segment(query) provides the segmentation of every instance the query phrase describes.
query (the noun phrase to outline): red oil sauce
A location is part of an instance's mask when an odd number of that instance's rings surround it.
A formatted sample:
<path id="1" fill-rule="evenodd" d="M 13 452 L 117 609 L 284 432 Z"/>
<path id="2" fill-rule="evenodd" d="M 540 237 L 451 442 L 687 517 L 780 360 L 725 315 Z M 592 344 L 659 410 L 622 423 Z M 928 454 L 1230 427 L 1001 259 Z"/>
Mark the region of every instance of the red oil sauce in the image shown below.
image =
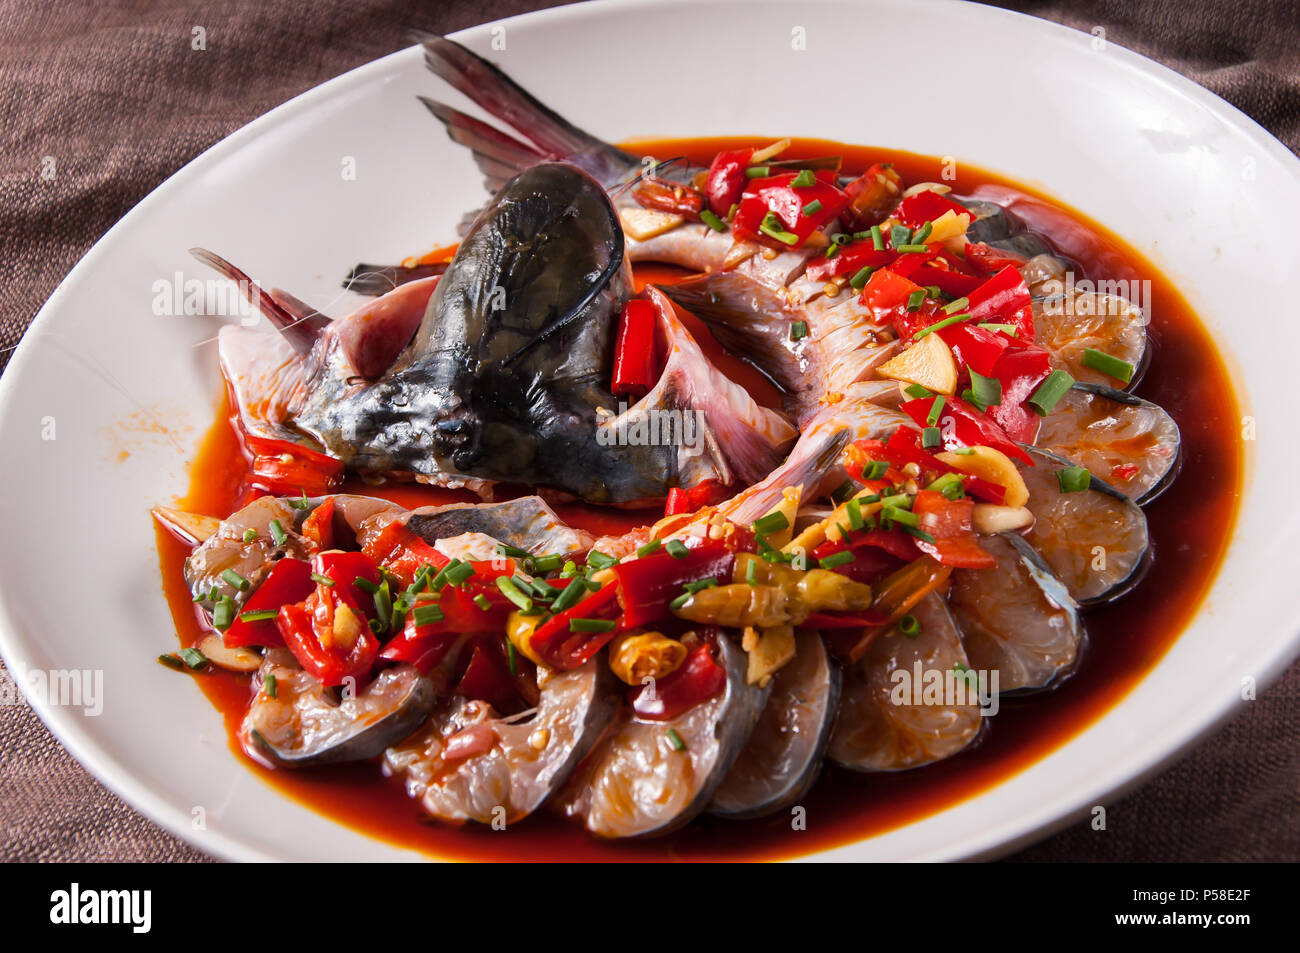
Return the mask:
<path id="1" fill-rule="evenodd" d="M 196 677 L 201 688 L 224 717 L 232 750 L 269 785 L 311 809 L 375 838 L 441 858 L 485 860 L 709 860 L 780 859 L 835 847 L 913 822 L 980 793 L 1029 766 L 1080 733 L 1123 698 L 1162 657 L 1199 609 L 1224 555 L 1236 517 L 1243 472 L 1240 417 L 1231 380 L 1211 338 L 1177 289 L 1127 243 L 1077 212 L 1064 210 L 1036 192 L 963 162 L 949 183 L 958 194 L 1012 188 L 1021 194 L 1016 211 L 1069 233 L 1068 251 L 1092 278 L 1150 278 L 1153 360 L 1138 393 L 1168 409 L 1181 427 L 1185 469 L 1188 474 L 1146 509 L 1155 556 L 1153 567 L 1136 594 L 1085 614 L 1091 645 L 1077 674 L 1053 694 L 1020 701 L 1005 700 L 980 745 L 937 765 L 899 774 L 859 775 L 830 766 L 804 800 L 808 829 L 794 834 L 787 815 L 733 824 L 704 816 L 665 839 L 627 843 L 599 843 L 563 819 L 541 812 L 500 833 L 474 826 L 453 829 L 422 817 L 417 805 L 373 763 L 294 773 L 268 770 L 244 756 L 235 738 L 250 693 L 248 677 L 222 673 Z M 224 400 L 192 468 L 190 492 L 179 507 L 224 517 L 245 501 L 247 467 Z M 845 171 L 859 171 L 878 161 L 891 161 L 907 182 L 944 181 L 940 159 L 902 152 L 802 139 L 791 148 L 789 156 L 843 155 Z M 157 535 L 163 582 L 182 645 L 194 645 L 202 635 L 181 571 L 188 548 L 161 529 Z M 599 534 L 620 532 L 656 520 L 660 512 L 613 511 L 575 504 L 558 508 L 563 518 Z M 770 406 L 778 397 L 763 377 L 721 349 L 698 321 L 684 318 L 717 365 Z M 406 506 L 477 500 L 471 494 L 412 485 L 373 486 L 353 480 L 342 491 L 382 496 Z M 748 144 L 740 139 L 647 141 L 628 144 L 631 150 L 663 157 L 683 155 L 702 165 L 718 150 Z M 638 280 L 671 280 L 674 269 L 642 268 Z"/>

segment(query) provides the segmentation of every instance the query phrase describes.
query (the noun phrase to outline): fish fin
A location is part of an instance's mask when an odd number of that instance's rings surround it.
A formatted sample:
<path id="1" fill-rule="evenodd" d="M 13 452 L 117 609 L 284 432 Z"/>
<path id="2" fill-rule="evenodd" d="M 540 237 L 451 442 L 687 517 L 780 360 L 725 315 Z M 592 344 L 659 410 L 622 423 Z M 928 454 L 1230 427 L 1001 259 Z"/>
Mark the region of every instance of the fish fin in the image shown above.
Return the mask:
<path id="1" fill-rule="evenodd" d="M 549 158 L 563 158 L 585 169 L 608 188 L 618 183 L 640 164 L 638 158 L 603 141 L 578 128 L 535 98 L 494 65 L 455 41 L 436 35 L 416 34 L 423 47 L 427 67 L 519 136 L 534 144 L 538 152 Z M 479 123 L 473 130 L 481 135 L 486 124 Z M 498 145 L 509 136 L 492 140 Z"/>
<path id="2" fill-rule="evenodd" d="M 442 275 L 446 270 L 450 262 L 438 262 L 438 263 L 408 267 L 400 265 L 381 265 L 362 263 L 355 266 L 344 280 L 342 284 L 345 289 L 358 294 L 375 297 L 381 296 L 404 284 L 424 278 Z"/>
<path id="3" fill-rule="evenodd" d="M 421 96 L 420 100 L 433 115 L 442 122 L 450 138 L 458 144 L 470 149 L 480 170 L 484 174 L 486 187 L 494 194 L 508 181 L 521 171 L 533 165 L 563 157 L 561 155 L 549 154 L 519 140 L 476 118 L 440 102 Z"/>
<path id="4" fill-rule="evenodd" d="M 311 315 L 295 315 L 271 294 L 256 283 L 244 272 L 232 264 L 209 250 L 195 247 L 188 250 L 198 261 L 212 268 L 239 286 L 247 300 L 261 312 L 299 354 L 309 351 L 322 331 L 329 325 L 330 319 L 313 311 Z"/>
<path id="5" fill-rule="evenodd" d="M 762 478 L 780 463 L 783 453 L 797 437 L 797 431 L 781 414 L 757 404 L 745 389 L 728 378 L 710 362 L 686 327 L 677 318 L 668 299 L 652 286 L 648 291 L 655 307 L 668 358 L 656 386 L 631 408 L 601 426 L 616 427 L 633 425 L 639 420 L 647 420 L 655 427 L 654 412 L 680 412 L 682 423 L 677 476 L 682 486 L 693 486 L 711 477 L 724 485 L 739 480 L 748 484 Z M 663 423 L 649 433 L 659 433 Z"/>
<path id="6" fill-rule="evenodd" d="M 791 341 L 791 330 L 798 317 L 776 293 L 750 277 L 732 272 L 720 272 L 688 279 L 675 284 L 656 286 L 672 301 L 703 321 L 722 346 L 754 366 L 785 394 L 793 395 L 805 389 L 808 363 L 804 356 L 807 339 Z"/>

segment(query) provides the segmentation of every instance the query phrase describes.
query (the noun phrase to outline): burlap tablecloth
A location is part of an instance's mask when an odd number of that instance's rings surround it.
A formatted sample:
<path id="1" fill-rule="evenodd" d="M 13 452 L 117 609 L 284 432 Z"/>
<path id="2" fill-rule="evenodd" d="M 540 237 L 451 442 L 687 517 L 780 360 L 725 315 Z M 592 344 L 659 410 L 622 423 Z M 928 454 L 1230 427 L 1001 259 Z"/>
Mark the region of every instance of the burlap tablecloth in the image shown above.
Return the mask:
<path id="1" fill-rule="evenodd" d="M 41 304 L 89 246 L 154 187 L 214 142 L 293 95 L 408 43 L 407 31 L 416 27 L 441 33 L 555 3 L 533 0 L 312 0 L 242 0 L 210 7 L 171 0 L 33 4 L 27 0 L 0 1 L 0 100 L 4 118 L 0 154 L 0 367 Z M 1106 833 L 1078 824 L 1014 856 L 1026 860 L 1300 860 L 1300 665 L 1175 766 L 1110 808 Z M 1300 20 L 1294 4 L 1221 0 L 1150 0 L 1140 3 L 1003 3 L 1087 31 L 1103 26 L 1107 39 L 1161 60 L 1242 108 L 1294 149 L 1300 148 Z M 108 792 L 63 750 L 26 705 L 0 706 L 0 860 L 203 860 L 205 856 L 159 829 Z M 193 55 L 189 43 L 195 25 L 207 30 L 207 55 Z M 59 175 L 50 183 L 39 176 L 43 156 L 55 156 Z"/>

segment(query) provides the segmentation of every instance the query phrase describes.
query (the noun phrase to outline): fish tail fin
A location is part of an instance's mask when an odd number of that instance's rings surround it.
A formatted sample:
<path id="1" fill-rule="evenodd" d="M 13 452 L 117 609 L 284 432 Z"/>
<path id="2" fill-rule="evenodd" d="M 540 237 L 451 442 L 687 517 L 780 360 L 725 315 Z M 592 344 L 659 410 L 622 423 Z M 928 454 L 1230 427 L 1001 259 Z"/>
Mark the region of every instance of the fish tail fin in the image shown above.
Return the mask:
<path id="1" fill-rule="evenodd" d="M 765 478 L 719 506 L 719 512 L 730 520 L 742 524 L 750 524 L 775 508 L 783 501 L 785 489 L 797 488 L 804 500 L 814 498 L 827 475 L 836 465 L 851 436 L 851 431 L 843 426 L 810 430 L 801 435 L 785 462 Z"/>
<path id="2" fill-rule="evenodd" d="M 426 99 L 425 104 L 444 122 L 452 139 L 482 153 L 494 173 L 487 173 L 490 181 L 511 166 L 516 173 L 526 166 L 518 164 L 560 159 L 572 162 L 595 176 L 607 188 L 614 186 L 640 164 L 637 158 L 582 130 L 536 99 L 497 67 L 452 39 L 428 34 L 416 34 L 425 52 L 426 67 L 507 126 L 514 136 L 507 135 L 444 105 L 438 110 Z"/>
<path id="3" fill-rule="evenodd" d="M 235 265 L 206 249 L 197 247 L 188 249 L 193 257 L 237 284 L 247 300 L 262 313 L 288 343 L 300 354 L 309 351 L 322 331 L 330 324 L 330 319 L 287 293 L 266 291 Z"/>

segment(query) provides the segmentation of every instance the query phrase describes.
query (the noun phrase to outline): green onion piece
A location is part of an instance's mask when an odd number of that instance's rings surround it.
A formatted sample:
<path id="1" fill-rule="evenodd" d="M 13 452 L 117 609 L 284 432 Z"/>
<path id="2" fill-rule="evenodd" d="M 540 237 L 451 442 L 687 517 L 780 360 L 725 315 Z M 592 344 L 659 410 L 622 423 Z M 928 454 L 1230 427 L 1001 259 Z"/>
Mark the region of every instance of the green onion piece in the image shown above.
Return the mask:
<path id="1" fill-rule="evenodd" d="M 819 564 L 820 568 L 827 569 L 831 569 L 851 563 L 857 559 L 855 555 L 852 551 L 844 550 L 819 559 Z"/>
<path id="2" fill-rule="evenodd" d="M 278 615 L 277 610 L 257 610 L 244 612 L 239 615 L 238 620 L 249 623 L 273 620 Z"/>
<path id="3" fill-rule="evenodd" d="M 557 554 L 550 554 L 534 558 L 534 563 L 536 570 L 540 573 L 552 572 L 561 568 L 563 560 L 561 556 Z"/>
<path id="4" fill-rule="evenodd" d="M 899 246 L 908 244 L 912 236 L 912 230 L 902 224 L 891 226 L 890 233 L 890 241 L 891 245 L 895 250 L 899 250 Z"/>
<path id="5" fill-rule="evenodd" d="M 894 250 L 900 253 L 906 254 L 913 253 L 925 253 L 930 251 L 929 247 L 923 244 L 907 243 L 895 246 Z M 938 288 L 936 286 L 927 286 L 927 288 L 932 287 Z"/>
<path id="6" fill-rule="evenodd" d="M 1081 360 L 1084 366 L 1097 370 L 1126 384 L 1131 381 L 1134 373 L 1134 366 L 1116 357 L 1094 349 L 1088 348 L 1084 352 Z"/>
<path id="7" fill-rule="evenodd" d="M 808 336 L 809 330 L 807 322 L 799 319 L 791 324 L 790 333 L 790 340 L 797 341 L 802 339 Z"/>
<path id="8" fill-rule="evenodd" d="M 656 539 L 652 539 L 636 549 L 635 553 L 638 558 L 644 557 L 658 551 L 662 546 L 662 540 Z"/>
<path id="9" fill-rule="evenodd" d="M 948 473 L 942 475 L 929 484 L 926 489 L 940 493 L 950 500 L 956 500 L 964 496 L 964 484 L 961 476 L 954 473 Z"/>
<path id="10" fill-rule="evenodd" d="M 251 585 L 250 581 L 233 569 L 227 569 L 222 572 L 221 577 L 231 586 L 240 591 L 246 591 L 250 589 Z"/>
<path id="11" fill-rule="evenodd" d="M 484 594 L 480 593 L 474 597 L 473 601 L 479 609 L 486 612 L 491 610 L 492 606 L 490 601 Z"/>
<path id="12" fill-rule="evenodd" d="M 234 621 L 236 606 L 234 600 L 227 597 L 223 597 L 215 603 L 213 611 L 213 626 L 219 631 L 226 631 Z"/>
<path id="13" fill-rule="evenodd" d="M 747 563 L 745 579 L 747 583 L 752 586 L 757 584 L 757 563 L 751 560 Z"/>
<path id="14" fill-rule="evenodd" d="M 588 566 L 599 570 L 609 568 L 617 564 L 618 559 L 599 551 L 594 550 L 589 553 L 586 561 Z"/>
<path id="15" fill-rule="evenodd" d="M 789 520 L 783 512 L 776 510 L 754 521 L 753 526 L 754 531 L 765 536 L 787 529 L 790 525 Z"/>
<path id="16" fill-rule="evenodd" d="M 903 390 L 912 399 L 917 399 L 934 396 L 932 391 L 920 384 L 911 384 Z"/>
<path id="17" fill-rule="evenodd" d="M 1078 465 L 1059 469 L 1056 473 L 1061 493 L 1078 492 L 1089 489 L 1091 482 L 1091 473 L 1085 468 Z"/>
<path id="18" fill-rule="evenodd" d="M 374 635 L 379 636 L 383 634 L 385 630 L 385 627 L 379 619 L 368 619 L 368 627 Z"/>
<path id="19" fill-rule="evenodd" d="M 552 611 L 558 613 L 571 608 L 578 603 L 587 592 L 586 581 L 581 577 L 574 577 L 552 604 Z"/>
<path id="20" fill-rule="evenodd" d="M 380 587 L 365 577 L 359 576 L 354 579 L 354 585 L 359 589 L 373 596 L 379 591 Z"/>
<path id="21" fill-rule="evenodd" d="M 679 733 L 675 728 L 668 728 L 665 733 L 673 749 L 680 752 L 686 750 L 686 746 Z"/>
<path id="22" fill-rule="evenodd" d="M 1057 369 L 1052 372 L 1038 387 L 1028 399 L 1030 405 L 1038 415 L 1045 416 L 1051 412 L 1059 401 L 1074 384 L 1074 379 L 1068 372 L 1062 369 Z"/>
<path id="23" fill-rule="evenodd" d="M 858 492 L 860 485 L 854 480 L 850 478 L 841 483 L 831 494 L 831 499 L 837 504 L 845 502 L 852 497 Z"/>
<path id="24" fill-rule="evenodd" d="M 751 166 L 746 169 L 746 176 L 751 179 L 756 178 L 767 178 L 770 174 L 770 167 L 765 166 Z"/>
<path id="25" fill-rule="evenodd" d="M 210 663 L 207 657 L 199 650 L 195 648 L 183 648 L 178 653 L 180 658 L 186 666 L 192 670 L 201 671 L 207 668 Z"/>
<path id="26" fill-rule="evenodd" d="M 434 624 L 444 620 L 445 616 L 439 605 L 430 603 L 415 606 L 412 612 L 413 621 L 417 627 Z"/>
<path id="27" fill-rule="evenodd" d="M 924 244 L 926 240 L 932 232 L 933 227 L 931 222 L 924 222 L 912 237 L 912 243 L 919 244 Z"/>
<path id="28" fill-rule="evenodd" d="M 947 304 L 941 309 L 945 314 L 950 315 L 961 312 L 969 307 L 969 301 L 967 297 L 961 297 Z"/>
<path id="29" fill-rule="evenodd" d="M 942 445 L 942 434 L 939 427 L 930 426 L 923 429 L 922 434 L 922 444 L 924 449 L 932 449 Z"/>
<path id="30" fill-rule="evenodd" d="M 973 455 L 975 451 L 971 448 L 967 447 L 958 447 L 952 449 L 951 452 L 955 454 L 964 456 L 967 455 Z"/>
<path id="31" fill-rule="evenodd" d="M 561 578 L 571 578 L 579 572 L 576 562 L 572 560 L 566 560 L 561 570 L 560 575 Z"/>
<path id="32" fill-rule="evenodd" d="M 533 600 L 521 591 L 514 581 L 504 576 L 499 576 L 496 580 L 497 587 L 515 606 L 524 611 L 530 611 L 533 607 Z"/>
<path id="33" fill-rule="evenodd" d="M 987 406 L 980 402 L 977 396 L 972 389 L 968 388 L 961 393 L 961 398 L 975 406 L 981 412 L 987 411 Z"/>
<path id="34" fill-rule="evenodd" d="M 1002 400 L 1002 386 L 999 379 L 991 377 L 986 377 L 980 374 L 972 368 L 970 372 L 972 389 L 976 402 L 986 407 L 999 405 Z"/>
<path id="35" fill-rule="evenodd" d="M 525 550 L 503 543 L 498 543 L 496 550 L 498 554 L 517 559 L 524 559 L 529 558 L 530 554 Z"/>
<path id="36" fill-rule="evenodd" d="M 933 401 L 926 418 L 927 422 L 930 426 L 934 426 L 938 424 L 947 399 L 942 395 L 937 395 Z"/>
<path id="37" fill-rule="evenodd" d="M 861 530 L 864 524 L 863 517 L 861 510 L 861 500 L 854 498 L 848 501 L 845 506 L 851 530 Z"/>
<path id="38" fill-rule="evenodd" d="M 898 622 L 898 629 L 906 638 L 913 639 L 917 638 L 921 631 L 921 627 L 919 622 L 915 616 L 909 614 L 903 616 Z"/>
<path id="39" fill-rule="evenodd" d="M 716 578 L 709 578 L 707 579 L 699 580 L 683 584 L 683 589 L 688 593 L 694 594 L 704 589 L 713 588 L 717 586 L 718 582 Z"/>
<path id="40" fill-rule="evenodd" d="M 335 581 L 331 578 L 320 573 L 312 572 L 310 575 L 311 580 L 319 585 L 320 585 L 330 588 L 334 587 Z"/>
<path id="41" fill-rule="evenodd" d="M 675 611 L 685 605 L 691 598 L 692 594 L 687 591 L 670 601 L 669 606 L 670 609 Z"/>
<path id="42" fill-rule="evenodd" d="M 279 519 L 272 519 L 269 524 L 269 529 L 272 539 L 276 546 L 281 546 L 287 541 L 288 536 Z"/>
<path id="43" fill-rule="evenodd" d="M 870 229 L 870 234 L 874 250 L 880 251 L 885 249 L 882 231 L 879 225 L 873 225 Z"/>
<path id="44" fill-rule="evenodd" d="M 852 233 L 852 238 L 855 240 L 868 240 L 871 236 L 871 230 L 864 230 Z"/>
<path id="45" fill-rule="evenodd" d="M 834 259 L 839 253 L 841 246 L 832 242 L 827 248 L 823 256 L 828 259 Z M 807 211 L 805 208 L 805 214 Z"/>
<path id="46" fill-rule="evenodd" d="M 794 179 L 790 182 L 790 187 L 795 188 L 806 188 L 815 185 L 817 180 L 814 171 L 805 169 L 798 172 Z"/>
<path id="47" fill-rule="evenodd" d="M 976 326 L 980 328 L 1004 333 L 1011 337 L 1019 337 L 1019 329 L 1013 325 L 1007 324 L 982 322 Z"/>
<path id="48" fill-rule="evenodd" d="M 301 498 L 287 501 L 289 506 L 294 509 L 308 509 L 311 505 L 303 489 Z"/>
<path id="49" fill-rule="evenodd" d="M 506 638 L 506 648 L 509 672 L 512 676 L 518 674 L 518 666 L 516 649 L 512 641 Z"/>
<path id="50" fill-rule="evenodd" d="M 897 494 L 882 497 L 880 501 L 883 507 L 893 507 L 903 509 L 910 509 L 913 503 L 912 498 L 905 494 Z"/>
<path id="51" fill-rule="evenodd" d="M 815 200 L 803 206 L 802 210 L 802 214 L 806 216 L 811 216 L 822 210 L 824 204 L 819 200 Z"/>
<path id="52" fill-rule="evenodd" d="M 913 336 L 917 340 L 929 334 L 968 319 L 971 315 L 968 313 L 962 313 L 945 318 L 920 330 Z"/>
<path id="53" fill-rule="evenodd" d="M 163 653 L 156 658 L 158 662 L 170 668 L 177 670 L 181 670 L 184 666 L 179 657 L 174 654 L 168 653 Z"/>
<path id="54" fill-rule="evenodd" d="M 459 586 L 477 573 L 471 563 L 457 561 L 453 564 L 450 564 L 446 567 L 447 579 L 452 585 Z"/>
<path id="55" fill-rule="evenodd" d="M 869 467 L 864 466 L 863 471 L 863 478 L 869 480 L 878 480 L 884 477 L 889 468 L 889 462 L 877 460 L 870 462 Z"/>
<path id="56" fill-rule="evenodd" d="M 614 620 L 576 618 L 570 620 L 569 631 L 578 632 L 590 632 L 595 633 L 612 631 L 617 624 Z"/>
<path id="57" fill-rule="evenodd" d="M 899 526 L 903 531 L 915 538 L 922 540 L 928 543 L 935 543 L 935 538 L 927 532 L 909 525 L 903 524 Z"/>
<path id="58" fill-rule="evenodd" d="M 250 528 L 245 530 L 242 538 L 244 543 L 249 543 L 255 541 L 258 537 L 257 532 L 253 529 Z"/>
<path id="59" fill-rule="evenodd" d="M 906 310 L 909 312 L 914 312 L 920 309 L 925 299 L 925 291 L 918 289 L 910 294 L 906 302 Z"/>
<path id="60" fill-rule="evenodd" d="M 895 506 L 885 507 L 882 511 L 882 516 L 890 521 L 911 527 L 919 527 L 920 516 L 907 510 Z"/>
<path id="61" fill-rule="evenodd" d="M 798 235 L 788 231 L 785 227 L 783 222 L 774 212 L 768 212 L 760 224 L 759 231 L 784 244 L 793 246 L 798 244 L 800 240 Z"/>
<path id="62" fill-rule="evenodd" d="M 849 283 L 852 288 L 859 291 L 865 286 L 874 271 L 873 266 L 864 266 L 855 273 L 850 279 Z"/>
<path id="63" fill-rule="evenodd" d="M 672 558 L 679 559 L 685 558 L 688 554 L 688 549 L 681 540 L 675 539 L 670 539 L 665 544 L 665 549 Z"/>
<path id="64" fill-rule="evenodd" d="M 263 680 L 263 690 L 266 695 L 273 699 L 278 699 L 278 685 L 276 676 L 273 674 L 266 674 Z"/>
<path id="65" fill-rule="evenodd" d="M 726 232 L 727 226 L 715 213 L 707 209 L 700 211 L 700 218 L 703 223 L 707 225 L 716 232 Z"/>
<path id="66" fill-rule="evenodd" d="M 832 243 L 837 246 L 847 246 L 852 240 L 852 236 L 845 233 L 833 233 L 830 237 Z"/>

